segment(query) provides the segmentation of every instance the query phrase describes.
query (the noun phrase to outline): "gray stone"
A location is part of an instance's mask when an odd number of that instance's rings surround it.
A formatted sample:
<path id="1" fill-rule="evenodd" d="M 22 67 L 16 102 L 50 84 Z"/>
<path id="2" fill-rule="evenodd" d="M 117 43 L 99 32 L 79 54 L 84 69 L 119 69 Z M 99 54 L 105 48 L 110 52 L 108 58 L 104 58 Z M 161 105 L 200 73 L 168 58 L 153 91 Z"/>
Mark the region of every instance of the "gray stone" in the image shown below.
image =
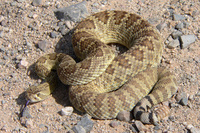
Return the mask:
<path id="1" fill-rule="evenodd" d="M 34 6 L 38 6 L 42 4 L 43 2 L 43 0 L 33 0 L 32 5 Z"/>
<path id="2" fill-rule="evenodd" d="M 78 126 L 82 126 L 86 131 L 86 132 L 90 132 L 92 130 L 94 123 L 95 122 L 91 121 L 91 119 L 89 115 L 84 115 L 81 119 L 77 124 Z"/>
<path id="3" fill-rule="evenodd" d="M 130 112 L 128 111 L 123 110 L 125 111 L 120 111 L 117 116 L 117 119 L 123 121 L 127 121 L 127 122 L 131 120 L 132 118 L 132 116 Z"/>
<path id="4" fill-rule="evenodd" d="M 166 26 L 167 28 L 167 24 L 165 23 L 161 23 L 157 25 L 156 28 L 160 31 L 164 29 Z"/>
<path id="5" fill-rule="evenodd" d="M 175 47 L 180 46 L 180 44 L 178 38 L 170 42 L 168 42 L 170 43 L 166 46 L 171 49 L 173 48 L 177 48 Z"/>
<path id="6" fill-rule="evenodd" d="M 176 29 L 181 30 L 184 28 L 184 24 L 181 22 L 182 23 L 178 23 L 175 27 Z"/>
<path id="7" fill-rule="evenodd" d="M 186 106 L 188 103 L 188 99 L 189 98 L 185 97 L 181 99 L 179 103 L 183 106 Z"/>
<path id="8" fill-rule="evenodd" d="M 181 99 L 186 98 L 187 98 L 187 94 L 184 92 L 180 92 L 182 93 L 178 93 L 175 98 L 177 102 L 180 102 Z"/>
<path id="9" fill-rule="evenodd" d="M 25 107 L 22 112 L 22 117 L 28 118 L 32 118 L 32 116 L 30 115 L 28 107 Z"/>
<path id="10" fill-rule="evenodd" d="M 47 50 L 50 46 L 49 42 L 45 40 L 40 41 L 38 42 L 38 46 L 42 51 L 46 52 Z"/>
<path id="11" fill-rule="evenodd" d="M 68 20 L 72 21 L 77 22 L 81 20 L 81 18 L 85 18 L 88 14 L 88 12 L 86 6 L 86 1 L 84 1 L 77 4 L 73 5 L 72 5 L 68 7 L 60 8 L 54 11 L 55 14 L 57 18 L 61 20 L 62 19 Z"/>
<path id="12" fill-rule="evenodd" d="M 172 16 L 174 21 L 177 21 L 186 19 L 183 15 L 173 14 L 173 16 Z"/>
<path id="13" fill-rule="evenodd" d="M 183 22 L 184 28 L 188 28 L 189 27 L 189 23 L 187 22 Z"/>
<path id="14" fill-rule="evenodd" d="M 111 123 L 109 125 L 114 128 L 118 126 L 119 124 L 120 126 L 120 122 L 115 120 L 111 121 Z"/>
<path id="15" fill-rule="evenodd" d="M 181 36 L 182 35 L 184 34 L 180 31 L 176 30 L 174 31 L 173 31 L 171 35 L 173 39 L 175 39 Z"/>
<path id="16" fill-rule="evenodd" d="M 53 32 L 50 33 L 50 37 L 52 38 L 56 38 L 57 37 L 57 33 L 53 31 Z"/>
<path id="17" fill-rule="evenodd" d="M 81 126 L 77 125 L 73 127 L 72 130 L 76 133 L 87 133 L 86 130 Z"/>
<path id="18" fill-rule="evenodd" d="M 181 48 L 185 48 L 189 46 L 191 43 L 195 42 L 196 38 L 196 36 L 194 35 L 184 35 L 180 37 L 181 44 Z"/>

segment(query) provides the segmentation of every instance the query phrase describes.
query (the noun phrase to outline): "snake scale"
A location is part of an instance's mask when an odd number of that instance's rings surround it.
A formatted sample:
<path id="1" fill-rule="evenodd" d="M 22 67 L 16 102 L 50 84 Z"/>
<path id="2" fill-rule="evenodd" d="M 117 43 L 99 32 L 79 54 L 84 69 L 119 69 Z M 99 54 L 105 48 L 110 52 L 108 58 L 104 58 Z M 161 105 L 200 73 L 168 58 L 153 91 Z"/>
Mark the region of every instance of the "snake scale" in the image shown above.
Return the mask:
<path id="1" fill-rule="evenodd" d="M 153 123 L 158 120 L 156 114 L 151 112 L 147 112 L 152 106 L 169 98 L 177 91 L 177 84 L 174 75 L 165 68 L 159 67 L 160 62 L 163 50 L 163 45 L 161 37 L 157 30 L 145 20 L 138 15 L 122 11 L 104 11 L 102 12 L 96 13 L 82 20 L 76 27 L 72 37 L 73 48 L 76 56 L 82 60 L 76 64 L 73 58 L 68 55 L 61 53 L 56 53 L 48 54 L 39 58 L 35 65 L 35 69 L 38 75 L 48 81 L 38 86 L 31 86 L 26 92 L 26 98 L 32 102 L 37 102 L 46 98 L 55 89 L 57 76 L 65 84 L 70 85 L 69 96 L 71 102 L 76 109 L 82 112 L 86 112 L 95 118 L 102 119 L 112 119 L 117 117 L 118 113 L 124 110 L 129 111 L 134 110 L 133 113 L 136 119 L 140 119 L 144 123 Z M 114 44 L 124 45 L 128 50 L 126 52 L 116 55 L 114 50 L 107 44 Z"/>

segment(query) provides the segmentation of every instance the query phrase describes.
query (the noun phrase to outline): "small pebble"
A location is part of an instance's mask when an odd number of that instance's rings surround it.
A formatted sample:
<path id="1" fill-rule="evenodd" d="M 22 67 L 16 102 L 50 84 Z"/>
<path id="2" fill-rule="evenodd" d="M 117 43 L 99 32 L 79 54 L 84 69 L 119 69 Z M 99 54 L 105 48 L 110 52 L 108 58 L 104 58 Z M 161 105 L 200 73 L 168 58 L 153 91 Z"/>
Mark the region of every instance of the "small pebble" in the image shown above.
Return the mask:
<path id="1" fill-rule="evenodd" d="M 64 116 L 65 115 L 70 116 L 71 115 L 73 111 L 73 107 L 66 107 L 62 109 L 61 110 L 61 115 Z"/>
<path id="2" fill-rule="evenodd" d="M 181 99 L 179 103 L 183 106 L 186 106 L 188 103 L 188 99 L 189 98 L 185 97 Z"/>
<path id="3" fill-rule="evenodd" d="M 85 114 L 82 118 L 81 116 L 81 120 L 77 123 L 78 126 L 82 126 L 86 131 L 86 132 L 90 132 L 92 130 L 94 123 L 91 119 L 91 116 L 90 116 L 86 114 L 86 116 Z"/>
<path id="4" fill-rule="evenodd" d="M 50 33 L 50 37 L 52 38 L 56 38 L 57 37 L 57 33 L 53 31 L 53 32 Z"/>
<path id="5" fill-rule="evenodd" d="M 166 26 L 167 28 L 167 24 L 165 23 L 161 23 L 157 25 L 156 28 L 160 31 L 164 29 Z"/>
<path id="6" fill-rule="evenodd" d="M 175 47 L 180 46 L 180 44 L 178 38 L 170 42 L 168 42 L 170 43 L 166 46 L 171 49 L 173 48 L 177 48 Z"/>
<path id="7" fill-rule="evenodd" d="M 118 126 L 119 124 L 120 126 L 120 122 L 115 120 L 111 121 L 111 123 L 109 125 L 114 128 Z"/>
<path id="8" fill-rule="evenodd" d="M 184 34 L 180 31 L 176 30 L 174 32 L 173 31 L 171 35 L 173 39 L 176 39 L 182 35 Z"/>
<path id="9" fill-rule="evenodd" d="M 173 16 L 172 16 L 174 21 L 184 20 L 185 18 L 183 15 L 173 14 Z"/>
<path id="10" fill-rule="evenodd" d="M 118 113 L 117 118 L 119 120 L 128 122 L 129 121 L 132 119 L 132 116 L 130 112 L 128 111 L 122 111 Z"/>
<path id="11" fill-rule="evenodd" d="M 18 65 L 18 68 L 27 68 L 29 63 L 27 62 L 25 58 L 22 58 L 22 59 Z"/>
<path id="12" fill-rule="evenodd" d="M 34 6 L 38 6 L 42 4 L 43 0 L 33 0 L 32 5 Z"/>
<path id="13" fill-rule="evenodd" d="M 181 22 L 182 23 L 178 23 L 175 27 L 176 29 L 181 30 L 184 28 L 184 24 Z"/>
<path id="14" fill-rule="evenodd" d="M 28 118 L 32 118 L 32 116 L 30 114 L 28 107 L 26 107 L 23 109 L 22 116 L 23 117 Z"/>
<path id="15" fill-rule="evenodd" d="M 182 93 L 178 93 L 175 98 L 177 102 L 180 102 L 182 100 L 180 99 L 187 98 L 187 94 L 184 92 L 180 92 Z"/>
<path id="16" fill-rule="evenodd" d="M 42 51 L 46 52 L 50 46 L 50 43 L 48 41 L 44 40 L 38 42 L 38 46 Z"/>
<path id="17" fill-rule="evenodd" d="M 180 37 L 181 44 L 181 48 L 185 48 L 189 46 L 191 43 L 195 42 L 196 38 L 196 36 L 194 35 L 184 35 Z"/>
<path id="18" fill-rule="evenodd" d="M 88 12 L 86 6 L 87 2 L 86 1 L 82 1 L 82 2 L 66 7 L 57 9 L 56 11 L 55 9 L 55 13 L 56 17 L 60 20 L 63 19 L 76 22 L 80 21 L 81 19 L 86 17 L 88 14 Z"/>

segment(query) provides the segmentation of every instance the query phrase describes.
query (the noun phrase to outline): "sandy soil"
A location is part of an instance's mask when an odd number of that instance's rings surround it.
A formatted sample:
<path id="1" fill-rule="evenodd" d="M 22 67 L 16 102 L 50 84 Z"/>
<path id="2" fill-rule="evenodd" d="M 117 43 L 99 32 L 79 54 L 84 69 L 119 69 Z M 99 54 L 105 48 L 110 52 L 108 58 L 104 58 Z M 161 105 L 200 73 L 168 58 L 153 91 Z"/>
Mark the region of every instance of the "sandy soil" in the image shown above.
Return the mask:
<path id="1" fill-rule="evenodd" d="M 68 40 L 64 38 L 59 30 L 59 25 L 60 21 L 55 16 L 53 11 L 58 8 L 65 7 L 81 2 L 81 0 L 56 0 L 44 1 L 42 5 L 37 6 L 33 6 L 31 0 L 12 0 L 6 1 L 0 0 L 0 74 L 0 120 L 0 132 L 29 132 L 33 133 L 38 132 L 66 132 L 74 126 L 80 119 L 82 115 L 76 111 L 70 116 L 61 116 L 59 113 L 64 106 L 72 106 L 70 105 L 66 89 L 68 87 L 61 84 L 56 92 L 50 97 L 44 101 L 35 104 L 29 105 L 29 110 L 32 117 L 28 121 L 25 125 L 21 124 L 20 117 L 20 108 L 25 102 L 23 93 L 29 86 L 41 83 L 41 81 L 34 72 L 33 65 L 36 60 L 41 56 L 47 53 L 63 51 L 73 56 L 73 50 L 71 44 L 67 44 Z M 187 2 L 182 0 L 159 0 L 155 1 L 149 0 L 123 0 L 103 0 L 99 1 L 95 0 L 87 0 L 87 7 L 89 14 L 100 11 L 113 9 L 118 10 L 123 10 L 136 13 L 148 20 L 155 26 L 162 24 L 166 25 L 160 31 L 164 41 L 165 42 L 174 30 L 175 26 L 181 22 L 186 22 L 187 26 L 181 29 L 184 35 L 192 34 L 196 36 L 196 41 L 187 47 L 182 49 L 178 46 L 170 50 L 166 45 L 162 60 L 162 65 L 170 69 L 176 76 L 179 85 L 177 96 L 185 93 L 189 103 L 185 106 L 178 104 L 174 98 L 170 99 L 173 104 L 169 118 L 162 121 L 159 130 L 154 129 L 154 125 L 145 125 L 149 132 L 165 132 L 169 133 L 174 132 L 180 133 L 193 132 L 199 132 L 200 126 L 200 89 L 199 85 L 200 77 L 200 44 L 200 14 L 200 4 L 199 0 L 187 0 Z M 113 128 L 109 125 L 112 120 L 91 120 L 95 122 L 92 132 L 121 132 L 126 133 L 133 132 L 132 128 L 135 122 L 125 122 L 119 121 L 119 125 Z M 187 19 L 180 21 L 176 21 L 172 19 L 172 13 L 184 16 Z M 42 40 L 46 40 L 45 52 L 38 48 L 37 45 Z M 58 35 L 54 38 L 49 36 L 53 30 Z M 65 28 L 67 32 L 72 29 L 74 25 Z M 189 127 L 194 127 L 193 130 Z"/>

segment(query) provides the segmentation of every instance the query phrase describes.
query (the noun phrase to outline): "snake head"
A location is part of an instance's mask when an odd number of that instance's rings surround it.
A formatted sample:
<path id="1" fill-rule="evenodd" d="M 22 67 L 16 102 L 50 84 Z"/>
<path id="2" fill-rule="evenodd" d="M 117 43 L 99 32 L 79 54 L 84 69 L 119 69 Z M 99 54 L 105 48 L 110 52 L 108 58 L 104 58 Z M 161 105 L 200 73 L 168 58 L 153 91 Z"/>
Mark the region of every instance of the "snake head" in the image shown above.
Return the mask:
<path id="1" fill-rule="evenodd" d="M 40 86 L 33 86 L 29 87 L 25 93 L 25 96 L 26 100 L 29 100 L 31 104 L 32 103 L 39 102 L 47 98 L 50 94 L 50 92 L 46 89 Z"/>

